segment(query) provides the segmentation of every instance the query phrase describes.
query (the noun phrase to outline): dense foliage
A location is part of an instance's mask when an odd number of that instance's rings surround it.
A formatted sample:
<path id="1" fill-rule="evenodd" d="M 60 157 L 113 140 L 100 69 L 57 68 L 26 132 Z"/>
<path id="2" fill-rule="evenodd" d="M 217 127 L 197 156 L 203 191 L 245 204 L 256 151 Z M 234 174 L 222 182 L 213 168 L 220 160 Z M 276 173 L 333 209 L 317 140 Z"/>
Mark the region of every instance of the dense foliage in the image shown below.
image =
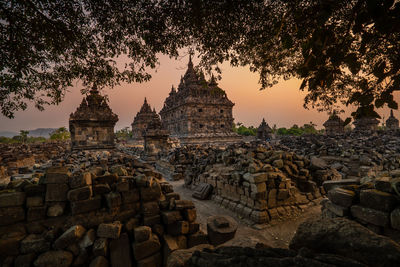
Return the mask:
<path id="1" fill-rule="evenodd" d="M 121 129 L 116 131 L 115 135 L 118 140 L 127 140 L 132 138 L 132 132 L 130 128 L 129 127 L 125 127 Z"/>
<path id="2" fill-rule="evenodd" d="M 68 130 L 64 127 L 61 127 L 57 129 L 50 133 L 50 140 L 66 140 L 70 139 L 70 134 Z"/>
<path id="3" fill-rule="evenodd" d="M 238 123 L 233 125 L 233 131 L 241 135 L 246 136 L 256 136 L 257 132 L 257 128 L 256 128 L 252 126 L 247 127 L 241 123 Z"/>
<path id="4" fill-rule="evenodd" d="M 194 48 L 201 58 L 202 66 L 208 70 L 227 60 L 234 66 L 249 66 L 252 71 L 260 73 L 261 89 L 275 84 L 279 79 L 298 78 L 302 80 L 301 90 L 307 90 L 305 104 L 328 110 L 339 103 L 354 104 L 360 107 L 352 116 L 378 116 L 374 109 L 386 105 L 397 110 L 397 104 L 393 99 L 393 92 L 400 89 L 400 2 L 392 0 L 254 0 L 250 1 L 238 0 L 95 0 L 23 0 L 0 1 L 0 105 L 3 114 L 11 118 L 16 110 L 26 108 L 26 101 L 31 99 L 40 110 L 47 103 L 60 103 L 67 89 L 77 79 L 90 88 L 93 84 L 112 87 L 122 82 L 140 82 L 150 79 L 146 69 L 156 67 L 159 52 L 177 57 L 179 49 L 190 46 Z M 115 59 L 126 55 L 127 65 L 118 67 Z"/>
<path id="5" fill-rule="evenodd" d="M 294 125 L 290 128 L 281 128 L 277 129 L 275 133 L 278 135 L 294 135 L 299 136 L 305 134 L 323 134 L 324 132 L 324 130 L 318 130 L 314 127 L 317 126 L 311 122 L 308 124 L 304 124 L 304 125 L 300 127 L 297 125 L 296 124 Z"/>

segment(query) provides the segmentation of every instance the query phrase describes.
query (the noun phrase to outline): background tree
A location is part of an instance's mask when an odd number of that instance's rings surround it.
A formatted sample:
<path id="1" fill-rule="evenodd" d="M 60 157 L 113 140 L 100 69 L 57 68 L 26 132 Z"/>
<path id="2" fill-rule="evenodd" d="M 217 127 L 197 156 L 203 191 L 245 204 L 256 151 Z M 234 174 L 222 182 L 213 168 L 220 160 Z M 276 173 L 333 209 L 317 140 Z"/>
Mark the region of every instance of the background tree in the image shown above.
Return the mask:
<path id="1" fill-rule="evenodd" d="M 66 140 L 70 139 L 70 134 L 66 127 L 61 127 L 57 129 L 50 133 L 50 140 Z"/>
<path id="2" fill-rule="evenodd" d="M 24 130 L 20 130 L 20 135 L 19 133 L 20 139 L 22 142 L 22 143 L 26 143 L 28 139 L 28 137 L 29 131 Z"/>
<path id="3" fill-rule="evenodd" d="M 127 140 L 132 138 L 132 132 L 130 128 L 128 127 L 124 127 L 123 129 L 116 131 L 116 138 L 120 140 Z"/>
<path id="4" fill-rule="evenodd" d="M 397 104 L 393 99 L 393 92 L 400 89 L 400 2 L 392 0 L 251 0 L 138 0 L 134 1 L 120 0 L 109 1 L 101 0 L 13 0 L 0 2 L 0 105 L 3 114 L 11 118 L 17 109 L 25 109 L 28 101 L 33 101 L 40 110 L 48 103 L 58 104 L 64 96 L 66 88 L 72 85 L 74 81 L 81 80 L 86 88 L 94 85 L 112 87 L 122 82 L 142 82 L 151 78 L 146 69 L 156 67 L 158 52 L 176 57 L 180 48 L 190 46 L 196 49 L 201 59 L 201 65 L 207 70 L 220 71 L 217 65 L 227 60 L 234 66 L 249 66 L 251 71 L 259 72 L 261 88 L 272 86 L 280 79 L 298 78 L 302 80 L 300 90 L 307 90 L 305 105 L 324 110 L 337 103 L 354 104 L 360 107 L 355 115 L 377 116 L 372 110 L 386 105 L 397 110 Z M 127 55 L 127 64 L 118 67 L 115 58 Z"/>

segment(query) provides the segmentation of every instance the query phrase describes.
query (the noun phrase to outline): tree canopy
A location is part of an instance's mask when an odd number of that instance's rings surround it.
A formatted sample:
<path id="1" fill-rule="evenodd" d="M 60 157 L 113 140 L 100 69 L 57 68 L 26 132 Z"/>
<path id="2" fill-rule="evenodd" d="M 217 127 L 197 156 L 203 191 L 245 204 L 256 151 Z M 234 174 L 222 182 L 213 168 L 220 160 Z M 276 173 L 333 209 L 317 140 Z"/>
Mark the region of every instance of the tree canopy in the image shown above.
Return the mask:
<path id="1" fill-rule="evenodd" d="M 393 98 L 393 92 L 400 89 L 400 2 L 393 0 L 297 0 L 290 1 L 274 0 L 135 0 L 96 1 L 92 0 L 33 0 L 23 1 L 12 0 L 0 3 L 0 71 L 0 106 L 4 115 L 11 117 L 16 110 L 26 108 L 26 100 L 32 100 L 39 109 L 46 103 L 60 103 L 66 90 L 76 80 L 81 80 L 86 87 L 93 85 L 113 87 L 121 82 L 141 82 L 149 79 L 148 68 L 154 68 L 157 63 L 157 54 L 162 53 L 176 57 L 181 48 L 193 47 L 201 59 L 201 66 L 208 70 L 218 70 L 218 64 L 228 60 L 234 66 L 249 66 L 252 71 L 259 73 L 261 88 L 272 86 L 280 79 L 298 78 L 302 80 L 301 90 L 307 90 L 305 105 L 327 110 L 339 103 L 355 104 L 360 107 L 353 116 L 378 116 L 374 110 L 386 104 L 391 108 L 398 108 Z M 124 66 L 118 66 L 114 58 L 127 55 L 130 61 Z"/>

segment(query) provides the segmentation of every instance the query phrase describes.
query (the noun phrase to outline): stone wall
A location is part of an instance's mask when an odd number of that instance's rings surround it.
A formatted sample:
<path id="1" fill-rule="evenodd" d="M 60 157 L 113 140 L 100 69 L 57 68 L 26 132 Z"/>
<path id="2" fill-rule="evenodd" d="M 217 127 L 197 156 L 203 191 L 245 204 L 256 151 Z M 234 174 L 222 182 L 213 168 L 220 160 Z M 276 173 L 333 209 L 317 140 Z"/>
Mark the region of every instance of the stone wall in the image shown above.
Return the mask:
<path id="1" fill-rule="evenodd" d="M 161 175 L 153 170 L 149 166 L 131 158 L 118 155 L 112 159 L 92 155 L 92 160 L 83 164 L 81 169 L 76 169 L 71 173 L 73 162 L 85 162 L 84 156 L 76 154 L 65 161 L 67 167 L 51 167 L 39 178 L 14 180 L 0 194 L 0 262 L 5 266 L 49 266 L 105 266 L 109 263 L 113 266 L 161 266 L 171 252 L 180 248 L 188 248 L 203 243 L 207 243 L 207 236 L 199 230 L 199 225 L 196 221 L 196 209 L 191 201 L 181 200 L 178 194 L 174 193 L 171 185 L 162 181 Z M 77 161 L 81 157 L 83 161 Z"/>
<path id="2" fill-rule="evenodd" d="M 332 182 L 323 185 L 328 192 L 328 199 L 323 199 L 322 204 L 323 216 L 328 217 L 345 217 L 357 221 L 376 233 L 387 236 L 400 243 L 400 198 L 395 192 L 392 185 L 396 186 L 396 181 L 398 181 L 400 176 L 400 171 L 392 173 L 393 177 L 382 177 L 373 182 L 361 184 L 354 181 Z M 399 183 L 397 182 L 397 188 L 400 189 Z"/>

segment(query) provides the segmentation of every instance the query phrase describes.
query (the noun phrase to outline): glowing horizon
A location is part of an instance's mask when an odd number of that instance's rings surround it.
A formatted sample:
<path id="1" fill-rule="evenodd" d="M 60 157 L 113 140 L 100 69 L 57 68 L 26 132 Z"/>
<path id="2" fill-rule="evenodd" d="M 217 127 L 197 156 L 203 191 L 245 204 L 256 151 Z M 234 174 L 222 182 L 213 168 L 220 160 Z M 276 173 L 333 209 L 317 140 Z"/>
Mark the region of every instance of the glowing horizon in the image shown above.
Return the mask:
<path id="1" fill-rule="evenodd" d="M 260 91 L 258 81 L 258 74 L 250 72 L 248 67 L 231 67 L 227 62 L 221 65 L 223 79 L 219 81 L 219 87 L 226 91 L 228 98 L 234 103 L 233 112 L 236 123 L 240 122 L 247 126 L 258 127 L 264 117 L 271 128 L 275 123 L 278 127 L 291 127 L 294 123 L 300 126 L 311 121 L 316 124 L 318 128 L 323 128 L 322 124 L 327 120 L 328 116 L 325 112 L 319 112 L 314 109 L 307 110 L 303 108 L 304 97 L 306 93 L 299 90 L 300 81 L 296 79 L 281 81 L 273 87 Z M 160 66 L 155 70 L 150 71 L 152 78 L 149 82 L 143 83 L 122 84 L 112 89 L 107 89 L 101 94 L 107 94 L 110 100 L 109 104 L 112 109 L 119 117 L 116 127 L 118 129 L 129 127 L 143 103 L 145 96 L 150 105 L 159 112 L 163 105 L 165 99 L 168 95 L 173 84 L 177 88 L 181 77 L 186 71 L 188 57 L 177 60 L 171 59 L 167 56 L 160 56 Z M 70 113 L 75 111 L 83 97 L 80 92 L 81 86 L 77 85 L 70 89 L 62 103 L 57 106 L 48 106 L 42 113 L 30 105 L 27 110 L 15 113 L 15 118 L 11 120 L 3 116 L 0 117 L 0 131 L 7 131 L 32 130 L 38 128 L 55 128 L 64 126 L 68 128 L 68 121 Z M 388 117 L 391 111 L 387 107 L 377 111 L 385 121 Z M 351 111 L 355 109 L 347 107 L 345 113 L 340 115 L 343 119 L 350 116 Z M 399 118 L 399 113 L 395 110 L 395 116 Z M 400 100 L 397 93 L 394 100 Z M 196 63 L 196 57 L 193 62 Z"/>

